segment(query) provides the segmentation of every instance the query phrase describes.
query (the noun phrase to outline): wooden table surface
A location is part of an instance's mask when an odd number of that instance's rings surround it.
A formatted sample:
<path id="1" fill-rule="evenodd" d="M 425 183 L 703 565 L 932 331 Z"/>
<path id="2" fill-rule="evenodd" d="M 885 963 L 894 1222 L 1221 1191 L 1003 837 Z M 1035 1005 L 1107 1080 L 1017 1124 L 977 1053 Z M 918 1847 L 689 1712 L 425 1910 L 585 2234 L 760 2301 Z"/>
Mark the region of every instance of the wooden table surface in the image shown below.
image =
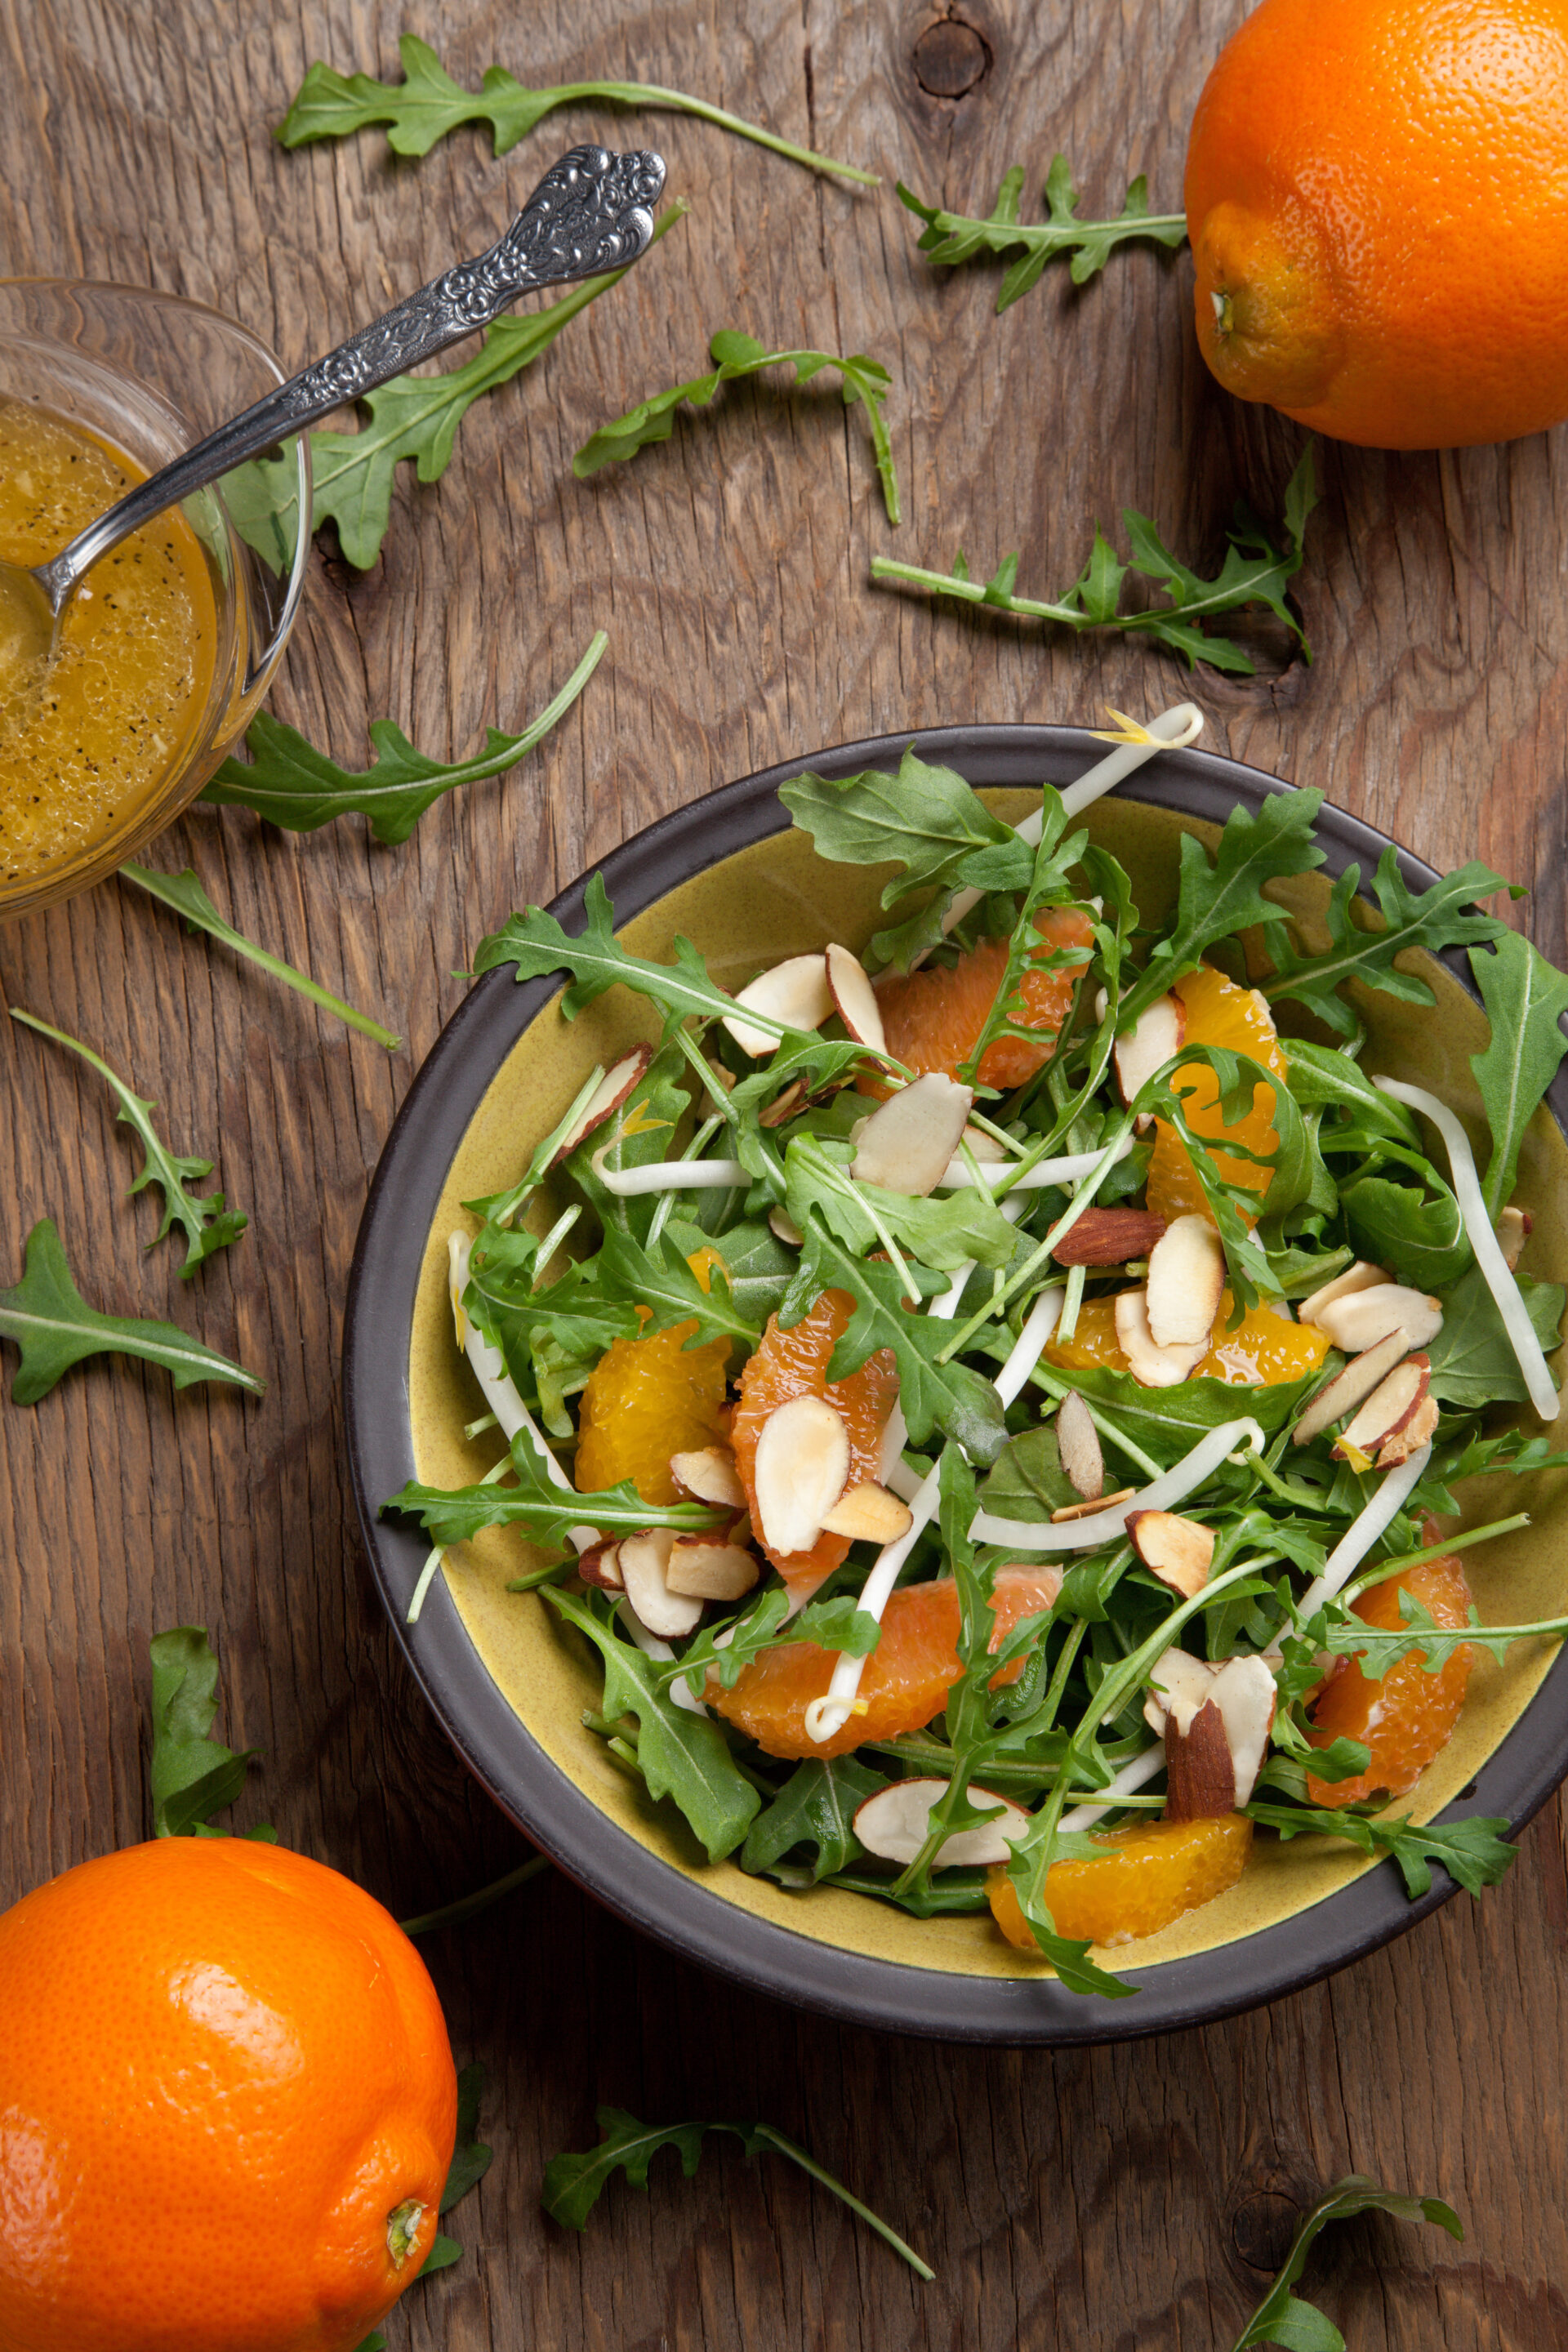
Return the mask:
<path id="1" fill-rule="evenodd" d="M 421 1057 L 463 997 L 454 972 L 513 908 L 543 899 L 635 831 L 721 782 L 858 735 L 958 720 L 1098 721 L 1197 694 L 1215 749 L 1319 786 L 1443 866 L 1477 855 L 1535 887 L 1522 918 L 1559 961 L 1563 953 L 1567 613 L 1563 435 L 1437 457 L 1321 451 L 1324 497 L 1297 588 L 1316 657 L 1233 681 L 1114 637 L 1074 641 L 1003 617 L 939 608 L 868 584 L 869 556 L 946 565 L 960 544 L 987 571 L 1020 545 L 1026 590 L 1060 590 L 1078 572 L 1096 521 L 1135 505 L 1206 567 L 1237 494 L 1276 513 L 1300 437 L 1280 419 L 1232 404 L 1197 358 L 1186 256 L 1134 247 L 1080 293 L 1060 267 L 999 320 L 996 270 L 932 273 L 894 178 L 968 211 L 988 211 L 1004 169 L 1026 167 L 1027 214 L 1055 151 L 1065 150 L 1097 210 L 1144 170 L 1155 209 L 1178 206 L 1188 119 L 1210 61 L 1246 0 L 432 0 L 411 21 L 474 84 L 493 59 L 527 79 L 638 78 L 694 91 L 885 175 L 880 193 L 853 193 L 689 120 L 579 106 L 500 162 L 465 131 L 424 161 L 395 159 L 379 133 L 286 153 L 269 135 L 312 58 L 395 79 L 402 16 L 391 0 L 0 0 L 0 268 L 142 283 L 206 299 L 246 320 L 298 366 L 350 325 L 479 247 L 573 140 L 656 144 L 692 213 L 626 284 L 574 323 L 542 363 L 469 412 L 446 478 L 432 488 L 402 468 L 383 562 L 360 575 L 320 541 L 274 708 L 351 765 L 385 714 L 450 758 L 543 702 L 594 630 L 611 649 L 580 703 L 542 751 L 503 781 L 442 801 L 404 848 L 379 848 L 353 818 L 311 836 L 201 808 L 153 852 L 161 866 L 193 863 L 214 897 L 256 936 L 406 1033 L 390 1058 L 113 883 L 0 934 L 0 993 L 93 1043 L 155 1098 L 179 1148 L 213 1150 L 252 1226 L 190 1286 L 149 1202 L 122 1200 L 135 1160 L 100 1082 L 41 1040 L 0 1034 L 0 1282 L 15 1279 L 33 1221 L 58 1219 L 79 1278 L 100 1304 L 173 1318 L 266 1373 L 261 1404 L 100 1360 L 30 1410 L 0 1404 L 0 1903 L 67 1864 L 147 1834 L 148 1635 L 174 1622 L 211 1629 L 225 1676 L 221 1732 L 267 1751 L 239 1819 L 334 1864 L 405 1915 L 507 1870 L 522 1842 L 471 1784 L 426 1715 L 371 1588 L 348 1491 L 338 1383 L 342 1304 L 357 1224 L 378 1152 Z M 1273 2010 L 1207 2030 L 1064 2057 L 911 2043 L 831 2024 L 731 1989 L 641 1940 L 553 1873 L 428 1947 L 460 2062 L 482 2057 L 496 2162 L 458 2218 L 462 2264 L 412 2294 L 390 2325 L 393 2346 L 552 2352 L 902 2347 L 1228 2347 L 1277 2261 L 1295 2208 L 1350 2168 L 1459 2208 L 1462 2248 L 1436 2233 L 1358 2222 L 1327 2242 L 1308 2279 L 1357 2348 L 1568 2346 L 1568 1898 L 1560 1807 L 1526 1833 L 1518 1868 L 1478 1906 L 1462 1895 L 1407 1938 Z M 925 2287 L 825 2194 L 776 2161 L 713 2151 L 691 2184 L 662 2158 L 649 2196 L 617 2185 L 580 2240 L 541 2216 L 546 2157 L 595 2139 L 594 2111 L 767 2118 L 806 2143 L 927 2252 L 939 2273 Z M 727 324 L 775 344 L 864 351 L 886 362 L 906 520 L 888 525 L 865 440 L 830 382 L 795 396 L 740 386 L 633 464 L 578 484 L 570 457 L 589 429 L 705 364 L 707 336 Z"/>

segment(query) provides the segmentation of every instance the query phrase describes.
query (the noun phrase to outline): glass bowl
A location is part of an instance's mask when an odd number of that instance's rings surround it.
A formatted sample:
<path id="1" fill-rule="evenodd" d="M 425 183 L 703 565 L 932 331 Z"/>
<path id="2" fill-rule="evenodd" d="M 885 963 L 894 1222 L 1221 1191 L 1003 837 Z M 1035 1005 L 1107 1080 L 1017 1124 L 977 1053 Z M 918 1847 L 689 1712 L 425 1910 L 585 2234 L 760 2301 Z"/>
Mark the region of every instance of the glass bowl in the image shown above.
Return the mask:
<path id="1" fill-rule="evenodd" d="M 284 371 L 268 347 L 247 329 L 207 306 L 147 289 L 59 278 L 0 280 L 0 399 L 38 404 L 83 428 L 151 473 L 285 381 Z M 207 562 L 216 619 L 215 658 L 207 698 L 172 765 L 121 823 L 36 873 L 0 884 L 0 920 L 55 902 L 104 877 L 192 802 L 244 731 L 271 681 L 297 614 L 310 542 L 299 520 L 310 514 L 311 489 L 307 436 L 298 436 L 275 455 L 236 467 L 212 488 L 184 501 L 183 510 Z"/>

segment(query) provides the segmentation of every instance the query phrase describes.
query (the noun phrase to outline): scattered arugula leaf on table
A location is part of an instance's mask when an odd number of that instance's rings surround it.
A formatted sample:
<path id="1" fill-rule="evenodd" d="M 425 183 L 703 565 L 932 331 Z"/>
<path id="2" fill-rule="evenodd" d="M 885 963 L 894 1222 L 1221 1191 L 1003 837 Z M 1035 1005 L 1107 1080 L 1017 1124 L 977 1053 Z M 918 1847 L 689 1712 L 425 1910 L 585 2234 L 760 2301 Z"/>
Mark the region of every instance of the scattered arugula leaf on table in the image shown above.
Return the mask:
<path id="1" fill-rule="evenodd" d="M 1113 249 L 1131 238 L 1151 238 L 1173 250 L 1187 241 L 1185 213 L 1154 216 L 1148 209 L 1147 176 L 1141 174 L 1131 183 L 1121 215 L 1089 222 L 1079 217 L 1079 197 L 1065 154 L 1054 156 L 1045 185 L 1048 219 L 1037 224 L 1024 224 L 1018 216 L 1026 171 L 1016 165 L 1005 174 L 993 212 L 984 219 L 952 213 L 926 204 L 900 181 L 896 186 L 900 200 L 927 225 L 917 243 L 934 266 L 958 266 L 978 254 L 1019 253 L 1004 278 L 995 307 L 1002 313 L 1032 288 L 1054 257 L 1071 252 L 1070 282 L 1080 287 L 1105 267 Z"/>
<path id="2" fill-rule="evenodd" d="M 1353 920 L 1361 868 L 1352 863 L 1335 882 L 1321 918 L 1331 943 L 1321 954 L 1303 955 L 1293 946 L 1281 911 L 1275 908 L 1263 919 L 1273 971 L 1258 984 L 1270 1002 L 1298 1000 L 1339 1036 L 1351 1037 L 1357 1024 L 1352 1006 L 1337 992 L 1342 982 L 1354 980 L 1405 1002 L 1430 1007 L 1436 1000 L 1420 974 L 1397 968 L 1394 958 L 1406 950 L 1419 948 L 1435 956 L 1447 947 L 1517 938 L 1500 919 L 1479 913 L 1474 902 L 1504 889 L 1523 895 L 1480 862 L 1469 862 L 1421 893 L 1412 891 L 1400 876 L 1397 849 L 1391 844 L 1381 856 L 1372 886 L 1384 921 L 1381 929 Z M 1568 982 L 1552 973 L 1562 991 L 1560 1004 L 1568 1003 Z"/>
<path id="3" fill-rule="evenodd" d="M 258 1396 L 265 1392 L 266 1382 L 174 1326 L 161 1321 L 106 1316 L 89 1307 L 76 1287 L 57 1227 L 47 1216 L 35 1225 L 27 1239 L 23 1279 L 13 1289 L 0 1289 L 0 1338 L 13 1339 L 22 1353 L 10 1391 L 12 1402 L 31 1405 L 40 1401 L 73 1365 L 97 1353 L 130 1354 L 169 1370 L 178 1390 L 204 1381 L 229 1382 Z"/>
<path id="4" fill-rule="evenodd" d="M 156 1181 L 164 1194 L 164 1213 L 151 1248 L 178 1223 L 185 1236 L 186 1255 L 180 1271 L 183 1279 L 189 1279 L 204 1261 L 237 1241 L 248 1225 L 246 1213 L 226 1207 L 223 1191 L 201 1197 L 187 1190 L 188 1181 L 202 1180 L 213 1172 L 214 1162 L 199 1157 L 174 1153 L 163 1141 L 151 1122 L 155 1102 L 139 1097 L 102 1058 L 80 1041 L 18 1008 L 12 1008 L 12 1018 L 76 1053 L 106 1080 L 119 1102 L 118 1120 L 130 1126 L 142 1141 L 145 1156 L 143 1167 L 128 1190 L 131 1198 Z"/>
<path id="5" fill-rule="evenodd" d="M 544 117 L 563 105 L 605 104 L 682 112 L 755 142 L 813 171 L 875 187 L 879 176 L 804 148 L 694 96 L 651 83 L 595 80 L 534 89 L 523 85 L 499 65 L 489 67 L 476 93 L 448 77 L 433 48 L 412 34 L 404 34 L 398 45 L 405 79 L 402 84 L 382 84 L 363 72 L 346 78 L 321 62 L 312 63 L 276 135 L 288 149 L 322 139 L 347 136 L 373 124 L 388 123 L 388 142 L 397 153 L 420 157 L 463 123 L 483 121 L 490 123 L 498 159 L 521 142 Z"/>
<path id="6" fill-rule="evenodd" d="M 1306 522 L 1318 499 L 1313 469 L 1313 446 L 1310 441 L 1285 492 L 1283 545 L 1278 545 L 1245 507 L 1240 505 L 1226 535 L 1229 542 L 1219 573 L 1206 581 L 1166 548 L 1151 519 L 1131 509 L 1122 510 L 1131 547 L 1131 561 L 1124 564 L 1097 528 L 1090 556 L 1074 584 L 1056 600 L 1029 599 L 1015 593 L 1020 556 L 1009 553 L 986 583 L 974 581 L 961 550 L 948 574 L 877 555 L 870 563 L 871 576 L 1082 632 L 1104 626 L 1151 638 L 1195 665 L 1200 660 L 1234 674 L 1253 675 L 1256 666 L 1241 647 L 1205 628 L 1214 617 L 1264 604 L 1292 631 L 1309 662 L 1311 649 L 1285 601 L 1288 585 L 1302 567 Z M 1163 588 L 1168 602 L 1146 609 L 1121 611 L 1121 591 L 1131 570 Z"/>
<path id="7" fill-rule="evenodd" d="M 827 2189 L 881 2237 L 926 2282 L 936 2275 L 913 2249 L 795 2141 L 771 2125 L 752 2123 L 696 2122 L 660 2127 L 648 2126 L 626 2111 L 605 2105 L 596 2110 L 595 2120 L 605 2137 L 597 2147 L 581 2155 L 562 2153 L 552 2158 L 545 2170 L 542 2197 L 544 2209 L 560 2225 L 582 2231 L 597 2200 L 616 2171 L 622 2171 L 632 2185 L 646 2191 L 650 2158 L 665 2147 L 678 2149 L 686 2179 L 696 2176 L 705 2134 L 717 2131 L 739 2137 L 748 2156 L 772 2151 L 786 2157 Z"/>
<path id="8" fill-rule="evenodd" d="M 608 637 L 597 631 L 570 677 L 546 708 L 516 736 L 488 729 L 483 751 L 466 760 L 443 764 L 420 752 L 389 718 L 371 722 L 368 735 L 377 756 L 366 771 L 342 770 L 292 727 L 262 711 L 253 719 L 245 740 L 249 761 L 226 758 L 201 795 L 208 803 L 246 807 L 276 827 L 308 832 L 352 813 L 368 817 L 374 839 L 388 845 L 404 843 L 434 801 L 458 787 L 507 772 L 525 758 L 558 723 L 581 693 L 607 648 Z"/>
<path id="9" fill-rule="evenodd" d="M 599 427 L 574 457 L 573 471 L 578 478 L 588 478 L 608 464 L 630 459 L 639 449 L 671 437 L 677 407 L 685 400 L 699 407 L 711 404 L 722 384 L 779 364 L 793 367 L 795 385 L 805 384 L 827 367 L 840 371 L 844 405 L 865 405 L 889 521 L 895 527 L 900 522 L 900 497 L 889 429 L 880 409 L 892 382 L 886 367 L 864 354 L 842 355 L 814 350 L 771 350 L 751 336 L 734 330 L 721 330 L 711 337 L 710 353 L 716 365 L 711 373 L 649 397 L 616 422 Z"/>
<path id="10" fill-rule="evenodd" d="M 211 1736 L 217 1710 L 218 1663 L 203 1627 L 181 1626 L 155 1634 L 149 1643 L 153 1674 L 152 1746 L 149 1778 L 155 1836 L 224 1837 L 227 1832 L 213 1825 L 213 1815 L 236 1802 L 245 1789 L 247 1764 L 260 1750 L 232 1751 Z M 244 1834 L 255 1842 L 276 1843 L 276 1832 L 263 1824 Z"/>
<path id="11" fill-rule="evenodd" d="M 1471 948 L 1468 962 L 1491 1024 L 1488 1047 L 1470 1057 L 1492 1136 L 1492 1153 L 1482 1180 L 1482 1194 L 1494 1221 L 1512 1193 L 1524 1132 L 1552 1080 L 1568 1045 L 1560 1022 L 1568 1006 L 1568 976 L 1553 969 L 1527 939 L 1499 925 L 1491 953 Z"/>
<path id="12" fill-rule="evenodd" d="M 1365 2176 L 1349 2175 L 1333 2185 L 1302 2218 L 1286 2261 L 1272 2286 L 1237 2339 L 1232 2352 L 1251 2352 L 1251 2347 L 1276 2344 L 1289 2352 L 1345 2352 L 1344 2337 L 1321 2310 L 1297 2297 L 1291 2291 L 1300 2278 L 1313 2242 L 1326 2226 L 1368 2210 L 1380 2210 L 1404 2221 L 1427 2221 L 1442 2227 L 1457 2241 L 1463 2242 L 1464 2228 L 1450 2207 L 1435 2197 L 1408 2197 L 1386 2190 Z"/>
<path id="13" fill-rule="evenodd" d="M 204 931 L 393 1053 L 400 1049 L 402 1039 L 331 992 L 315 981 L 250 940 L 223 919 L 191 867 L 172 876 L 129 862 L 118 868 L 121 876 L 184 918 L 191 931 Z"/>

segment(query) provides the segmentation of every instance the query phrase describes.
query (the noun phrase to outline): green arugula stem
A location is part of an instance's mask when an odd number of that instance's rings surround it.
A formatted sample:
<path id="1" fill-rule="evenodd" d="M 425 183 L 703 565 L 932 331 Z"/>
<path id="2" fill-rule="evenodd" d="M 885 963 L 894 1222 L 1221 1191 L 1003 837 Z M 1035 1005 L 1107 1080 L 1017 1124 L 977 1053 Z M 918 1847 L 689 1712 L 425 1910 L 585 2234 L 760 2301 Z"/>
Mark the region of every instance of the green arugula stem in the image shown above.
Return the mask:
<path id="1" fill-rule="evenodd" d="M 1379 1562 L 1355 1579 L 1336 1597 L 1347 1611 L 1361 1593 L 1412 1569 L 1531 1525 L 1530 1514 L 1521 1513 Z"/>
<path id="2" fill-rule="evenodd" d="M 399 1923 L 405 1934 L 414 1938 L 468 1922 L 552 1865 L 550 1857 L 541 1853 L 490 1884 L 445 1906 Z"/>
<path id="3" fill-rule="evenodd" d="M 911 2247 L 889 2225 L 869 2209 L 801 2146 L 773 2126 L 763 2124 L 753 2126 L 754 2136 L 780 2152 L 828 2189 L 869 2227 L 926 2282 L 933 2281 L 936 2273 Z"/>

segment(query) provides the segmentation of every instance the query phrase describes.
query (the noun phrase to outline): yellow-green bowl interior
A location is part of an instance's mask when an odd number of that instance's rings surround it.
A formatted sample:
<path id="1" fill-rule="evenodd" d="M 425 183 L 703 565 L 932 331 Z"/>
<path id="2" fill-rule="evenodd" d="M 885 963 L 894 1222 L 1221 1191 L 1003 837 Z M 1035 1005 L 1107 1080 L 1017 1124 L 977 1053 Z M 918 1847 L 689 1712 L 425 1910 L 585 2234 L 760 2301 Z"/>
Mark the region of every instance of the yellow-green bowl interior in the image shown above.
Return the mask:
<path id="1" fill-rule="evenodd" d="M 1037 1976 L 1045 1966 L 1005 1943 L 987 1915 L 919 1921 L 873 1899 L 826 1887 L 795 1895 L 729 1862 L 710 1865 L 670 1804 L 653 1805 L 580 1719 L 599 1702 L 599 1679 L 585 1644 L 562 1633 L 538 1592 L 510 1594 L 506 1584 L 539 1560 L 513 1531 L 492 1530 L 448 1555 L 445 1574 L 460 1617 L 495 1683 L 543 1751 L 631 1840 L 754 1916 L 869 1958 L 987 1977 Z M 470 1444 L 463 1427 L 484 1408 L 456 1344 L 447 1292 L 447 1234 L 478 1227 L 461 1203 L 510 1184 L 592 1069 L 658 1031 L 648 1005 L 617 988 L 567 1024 L 555 999 L 533 1022 L 498 1071 L 458 1150 L 429 1234 L 416 1304 L 408 1372 L 417 1477 L 447 1487 L 478 1479 L 497 1457 L 494 1432 Z M 717 981 L 732 991 L 778 959 L 839 941 L 860 949 L 882 922 L 879 892 L 892 870 L 827 864 L 795 829 L 740 851 L 672 891 L 624 927 L 621 937 L 638 955 L 668 961 L 678 933 L 696 941 Z M 1115 1948 L 1112 1965 L 1139 1966 L 1202 1952 L 1278 1923 L 1331 1895 L 1372 1864 L 1336 1841 L 1300 1838 L 1287 1847 L 1261 1834 L 1238 1885 L 1154 1937 Z M 1568 1493 L 1552 1475 L 1471 1483 L 1465 1524 L 1528 1509 L 1532 1526 L 1469 1553 L 1466 1563 L 1483 1622 L 1524 1623 L 1568 1611 Z M 1356 1004 L 1371 1034 L 1363 1066 L 1425 1085 L 1457 1109 L 1479 1144 L 1487 1132 L 1468 1058 L 1489 1035 L 1482 1010 L 1442 967 L 1420 954 L 1409 960 L 1436 992 L 1436 1010 L 1362 990 Z M 1430 1819 L 1470 1782 L 1531 1700 L 1556 1652 L 1550 1642 L 1522 1642 L 1500 1664 L 1482 1656 L 1455 1736 L 1399 1809 Z M 1163 809 L 1120 799 L 1098 803 L 1083 822 L 1128 870 L 1143 919 L 1159 922 L 1173 901 L 1179 835 L 1191 832 L 1212 848 L 1218 828 Z M 1535 1217 L 1522 1270 L 1544 1279 L 1568 1280 L 1568 1145 L 1544 1109 L 1525 1139 L 1516 1194 Z M 1311 876 L 1283 885 L 1276 895 L 1310 928 L 1329 884 Z M 1000 814 L 1016 822 L 1038 795 L 1004 789 L 983 795 Z"/>

